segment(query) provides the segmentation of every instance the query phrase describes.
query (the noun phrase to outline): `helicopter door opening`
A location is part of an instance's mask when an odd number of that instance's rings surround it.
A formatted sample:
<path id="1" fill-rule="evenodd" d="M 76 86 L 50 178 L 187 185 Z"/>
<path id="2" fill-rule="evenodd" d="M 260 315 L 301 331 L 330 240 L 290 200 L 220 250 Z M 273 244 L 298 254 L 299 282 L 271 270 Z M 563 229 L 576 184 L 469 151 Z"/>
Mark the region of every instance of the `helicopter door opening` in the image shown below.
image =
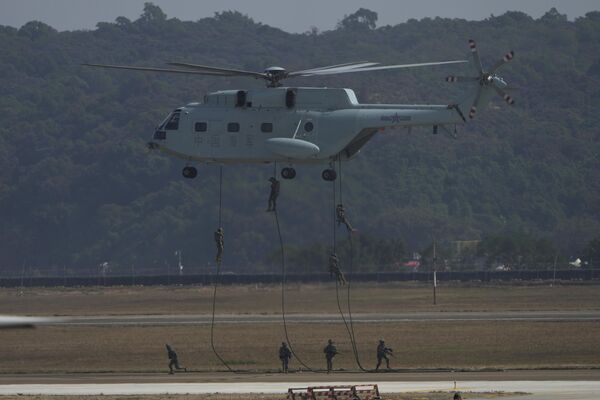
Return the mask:
<path id="1" fill-rule="evenodd" d="M 291 89 L 287 89 L 285 101 L 286 101 L 286 107 L 290 109 L 294 108 L 296 103 L 296 89 L 295 89 L 289 88 Z"/>
<path id="2" fill-rule="evenodd" d="M 236 99 L 236 107 L 246 107 L 247 103 L 246 101 L 247 97 L 247 92 L 243 90 L 241 90 L 237 92 Z"/>

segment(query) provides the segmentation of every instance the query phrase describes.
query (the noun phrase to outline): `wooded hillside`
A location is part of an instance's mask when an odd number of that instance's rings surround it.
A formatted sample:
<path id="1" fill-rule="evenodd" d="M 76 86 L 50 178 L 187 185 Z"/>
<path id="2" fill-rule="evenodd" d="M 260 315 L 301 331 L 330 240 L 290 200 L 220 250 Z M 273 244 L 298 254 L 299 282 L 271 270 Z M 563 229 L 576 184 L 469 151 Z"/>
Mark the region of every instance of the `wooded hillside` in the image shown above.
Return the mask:
<path id="1" fill-rule="evenodd" d="M 185 266 L 204 269 L 214 256 L 213 231 L 217 228 L 218 167 L 199 165 L 199 176 L 194 182 L 180 177 L 184 161 L 147 151 L 145 144 L 156 125 L 172 110 L 215 90 L 259 87 L 263 83 L 253 80 L 173 76 L 83 68 L 83 62 L 161 66 L 167 60 L 257 70 L 276 64 L 290 70 L 362 60 L 386 63 L 410 63 L 464 58 L 469 37 L 477 40 L 484 64 L 490 66 L 509 49 L 516 51 L 515 60 L 501 71 L 503 78 L 522 89 L 514 94 L 516 105 L 508 108 L 500 99 L 460 131 L 457 139 L 428 130 L 397 131 L 376 136 L 353 161 L 344 166 L 344 198 L 349 215 L 372 254 L 373 264 L 393 261 L 379 258 L 378 242 L 404 248 L 406 253 L 429 246 L 433 234 L 441 240 L 469 240 L 516 233 L 547 239 L 568 257 L 600 233 L 600 11 L 570 22 L 554 9 L 537 20 L 517 11 L 479 21 L 434 18 L 410 21 L 393 26 L 375 27 L 376 17 L 368 13 L 348 16 L 333 30 L 295 35 L 264 25 L 236 12 L 225 12 L 192 22 L 169 18 L 159 8 L 148 3 L 139 19 L 99 23 L 96 30 L 59 32 L 41 22 L 30 22 L 18 29 L 0 25 L 0 270 L 19 269 L 24 265 L 77 269 L 92 268 L 105 260 L 120 266 L 172 264 L 175 249 L 183 250 Z M 278 243 L 272 214 L 265 213 L 271 167 L 226 166 L 224 191 L 225 265 L 229 271 L 276 270 L 278 264 L 271 265 Z M 439 67 L 425 69 L 294 80 L 292 85 L 354 88 L 361 102 L 414 103 L 448 103 L 462 95 L 461 85 L 446 84 L 444 77 L 467 67 Z M 320 167 L 299 167 L 296 180 L 283 182 L 279 205 L 285 244 L 298 248 L 331 243 L 331 185 L 321 180 Z M 401 257 L 392 251 L 388 258 Z"/>

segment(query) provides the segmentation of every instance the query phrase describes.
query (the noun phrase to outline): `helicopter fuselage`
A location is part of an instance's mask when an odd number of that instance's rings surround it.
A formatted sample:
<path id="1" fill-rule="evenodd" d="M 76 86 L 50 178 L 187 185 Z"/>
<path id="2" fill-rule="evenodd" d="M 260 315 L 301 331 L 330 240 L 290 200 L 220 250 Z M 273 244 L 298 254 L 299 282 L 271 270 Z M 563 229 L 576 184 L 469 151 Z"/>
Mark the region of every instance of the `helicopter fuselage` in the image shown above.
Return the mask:
<path id="1" fill-rule="evenodd" d="M 149 146 L 191 162 L 220 163 L 263 163 L 278 162 L 294 164 L 324 163 L 339 159 L 344 160 L 356 156 L 362 147 L 379 131 L 388 128 L 407 126 L 431 126 L 464 123 L 462 113 L 454 107 L 446 105 L 406 105 L 360 104 L 351 89 L 314 88 L 292 88 L 280 87 L 254 90 L 232 90 L 215 92 L 205 95 L 203 103 L 191 103 L 175 110 L 157 127 Z"/>

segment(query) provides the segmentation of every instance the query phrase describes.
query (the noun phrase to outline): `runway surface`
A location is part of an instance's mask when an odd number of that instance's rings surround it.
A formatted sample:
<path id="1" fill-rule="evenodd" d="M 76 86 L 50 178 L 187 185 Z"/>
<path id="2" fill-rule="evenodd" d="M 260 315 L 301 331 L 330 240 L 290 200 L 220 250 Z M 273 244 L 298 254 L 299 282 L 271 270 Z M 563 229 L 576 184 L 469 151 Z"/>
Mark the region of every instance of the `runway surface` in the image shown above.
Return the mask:
<path id="1" fill-rule="evenodd" d="M 462 321 L 600 321 L 600 310 L 577 311 L 523 311 L 481 312 L 446 312 L 378 313 L 363 313 L 353 314 L 353 321 L 357 323 L 423 322 Z M 132 315 L 72 317 L 62 322 L 71 325 L 92 325 L 99 326 L 122 325 L 202 325 L 211 323 L 211 316 L 206 314 L 194 315 Z M 281 314 L 221 314 L 216 316 L 216 322 L 223 324 L 229 323 L 234 324 L 246 323 L 251 324 L 281 323 Z M 339 314 L 289 314 L 285 317 L 288 323 L 342 323 Z"/>
<path id="2" fill-rule="evenodd" d="M 317 386 L 318 382 L 307 381 L 291 383 L 256 382 L 220 383 L 156 383 L 134 384 L 56 384 L 4 385 L 0 386 L 0 395 L 146 395 L 169 394 L 203 394 L 220 393 L 224 394 L 253 393 L 282 394 L 282 399 L 290 386 L 300 387 Z M 600 381 L 553 381 L 549 382 L 529 381 L 471 381 L 458 383 L 455 389 L 464 392 L 491 392 L 495 391 L 531 393 L 533 395 L 509 397 L 503 399 L 543 399 L 548 400 L 557 399 L 597 400 L 600 392 Z M 370 382 L 377 383 L 385 399 L 385 393 L 404 392 L 435 391 L 447 391 L 451 393 L 455 390 L 453 381 L 433 381 L 431 382 Z M 332 385 L 344 384 L 344 382 L 327 382 Z"/>
<path id="3" fill-rule="evenodd" d="M 597 400 L 600 393 L 600 370 L 539 371 L 524 370 L 518 371 L 484 372 L 442 372 L 373 374 L 355 373 L 335 373 L 331 375 L 305 373 L 283 374 L 229 374 L 225 373 L 185 374 L 170 375 L 166 374 L 76 374 L 52 375 L 0 375 L 0 395 L 100 395 L 202 394 L 219 393 L 231 394 L 242 393 L 260 393 L 281 394 L 283 399 L 288 387 L 297 387 L 366 383 L 377 383 L 385 400 L 385 393 L 431 391 L 491 392 L 496 391 L 529 393 L 531 395 L 503 397 L 501 399 L 543 400 Z"/>

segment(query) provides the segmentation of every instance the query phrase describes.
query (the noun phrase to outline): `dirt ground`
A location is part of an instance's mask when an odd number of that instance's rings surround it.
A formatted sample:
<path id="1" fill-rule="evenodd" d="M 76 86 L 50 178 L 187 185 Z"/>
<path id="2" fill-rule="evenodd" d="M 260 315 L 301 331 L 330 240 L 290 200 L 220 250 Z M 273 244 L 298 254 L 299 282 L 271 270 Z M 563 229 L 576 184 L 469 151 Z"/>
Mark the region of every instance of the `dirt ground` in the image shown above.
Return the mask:
<path id="1" fill-rule="evenodd" d="M 383 313 L 429 311 L 497 311 L 520 310 L 600 310 L 600 285 L 575 284 L 554 286 L 544 285 L 490 285 L 456 284 L 437 287 L 438 306 L 432 306 L 432 288 L 426 284 L 392 283 L 383 284 L 353 284 L 351 290 L 352 308 L 355 313 L 374 312 Z M 138 286 L 134 287 L 37 288 L 4 288 L 0 290 L 0 314 L 35 315 L 101 315 L 146 314 L 206 314 L 211 311 L 212 287 L 208 286 Z M 238 285 L 219 287 L 217 313 L 274 314 L 281 312 L 281 285 Z M 327 284 L 288 284 L 286 288 L 286 313 L 337 313 L 335 287 Z M 344 301 L 347 294 L 345 290 L 340 295 Z"/>
<path id="2" fill-rule="evenodd" d="M 392 368 L 401 370 L 412 369 L 558 368 L 600 367 L 600 321 L 569 322 L 477 321 L 473 322 L 424 322 L 369 324 L 355 324 L 355 334 L 361 362 L 366 369 L 374 369 L 377 338 L 385 338 L 386 344 L 394 349 L 395 357 L 390 359 Z M 192 371 L 212 371 L 225 369 L 212 352 L 210 344 L 210 326 L 180 325 L 174 327 L 162 326 L 68 326 L 62 327 L 50 326 L 29 330 L 0 330 L 0 341 L 3 345 L 0 373 L 118 372 L 166 372 L 168 363 L 164 346 L 168 342 L 178 351 L 181 364 Z M 285 337 L 281 324 L 223 324 L 215 327 L 215 347 L 233 369 L 276 372 L 280 369 L 277 354 L 278 346 Z M 290 366 L 295 370 L 300 367 L 300 360 L 313 369 L 323 369 L 325 362 L 322 350 L 328 338 L 334 339 L 340 353 L 334 361 L 334 368 L 345 370 L 357 370 L 350 340 L 343 324 L 292 324 L 288 326 L 290 342 L 297 356 L 292 359 Z"/>
<path id="3" fill-rule="evenodd" d="M 600 321 L 511 321 L 425 322 L 359 323 L 354 326 L 360 361 L 366 369 L 374 368 L 377 340 L 382 337 L 396 352 L 391 360 L 392 369 L 447 369 L 600 367 Z M 193 371 L 217 371 L 225 369 L 212 352 L 210 344 L 210 325 L 179 325 L 175 326 L 45 326 L 30 330 L 0 330 L 2 349 L 1 373 L 124 372 L 140 373 L 165 371 L 167 363 L 164 345 L 169 342 L 179 353 L 181 363 Z M 438 306 L 432 306 L 431 288 L 424 284 L 391 283 L 387 284 L 356 284 L 352 290 L 353 312 L 472 311 L 538 310 L 600 310 L 600 285 L 484 285 L 457 284 L 438 288 Z M 51 315 L 97 315 L 210 313 L 212 288 L 205 286 L 160 287 L 25 288 L 0 290 L 0 314 Z M 218 324 L 214 332 L 216 348 L 233 369 L 278 372 L 277 348 L 286 337 L 281 323 L 249 324 Z M 297 356 L 291 360 L 291 369 L 299 369 L 301 362 L 314 369 L 324 368 L 323 347 L 329 337 L 336 342 L 340 354 L 335 360 L 335 367 L 344 370 L 358 370 L 348 334 L 343 324 L 309 324 L 295 323 L 288 325 L 289 340 Z M 277 285 L 220 286 L 217 313 L 280 314 L 281 287 Z M 291 313 L 337 313 L 335 291 L 332 285 L 287 285 L 287 311 Z"/>

